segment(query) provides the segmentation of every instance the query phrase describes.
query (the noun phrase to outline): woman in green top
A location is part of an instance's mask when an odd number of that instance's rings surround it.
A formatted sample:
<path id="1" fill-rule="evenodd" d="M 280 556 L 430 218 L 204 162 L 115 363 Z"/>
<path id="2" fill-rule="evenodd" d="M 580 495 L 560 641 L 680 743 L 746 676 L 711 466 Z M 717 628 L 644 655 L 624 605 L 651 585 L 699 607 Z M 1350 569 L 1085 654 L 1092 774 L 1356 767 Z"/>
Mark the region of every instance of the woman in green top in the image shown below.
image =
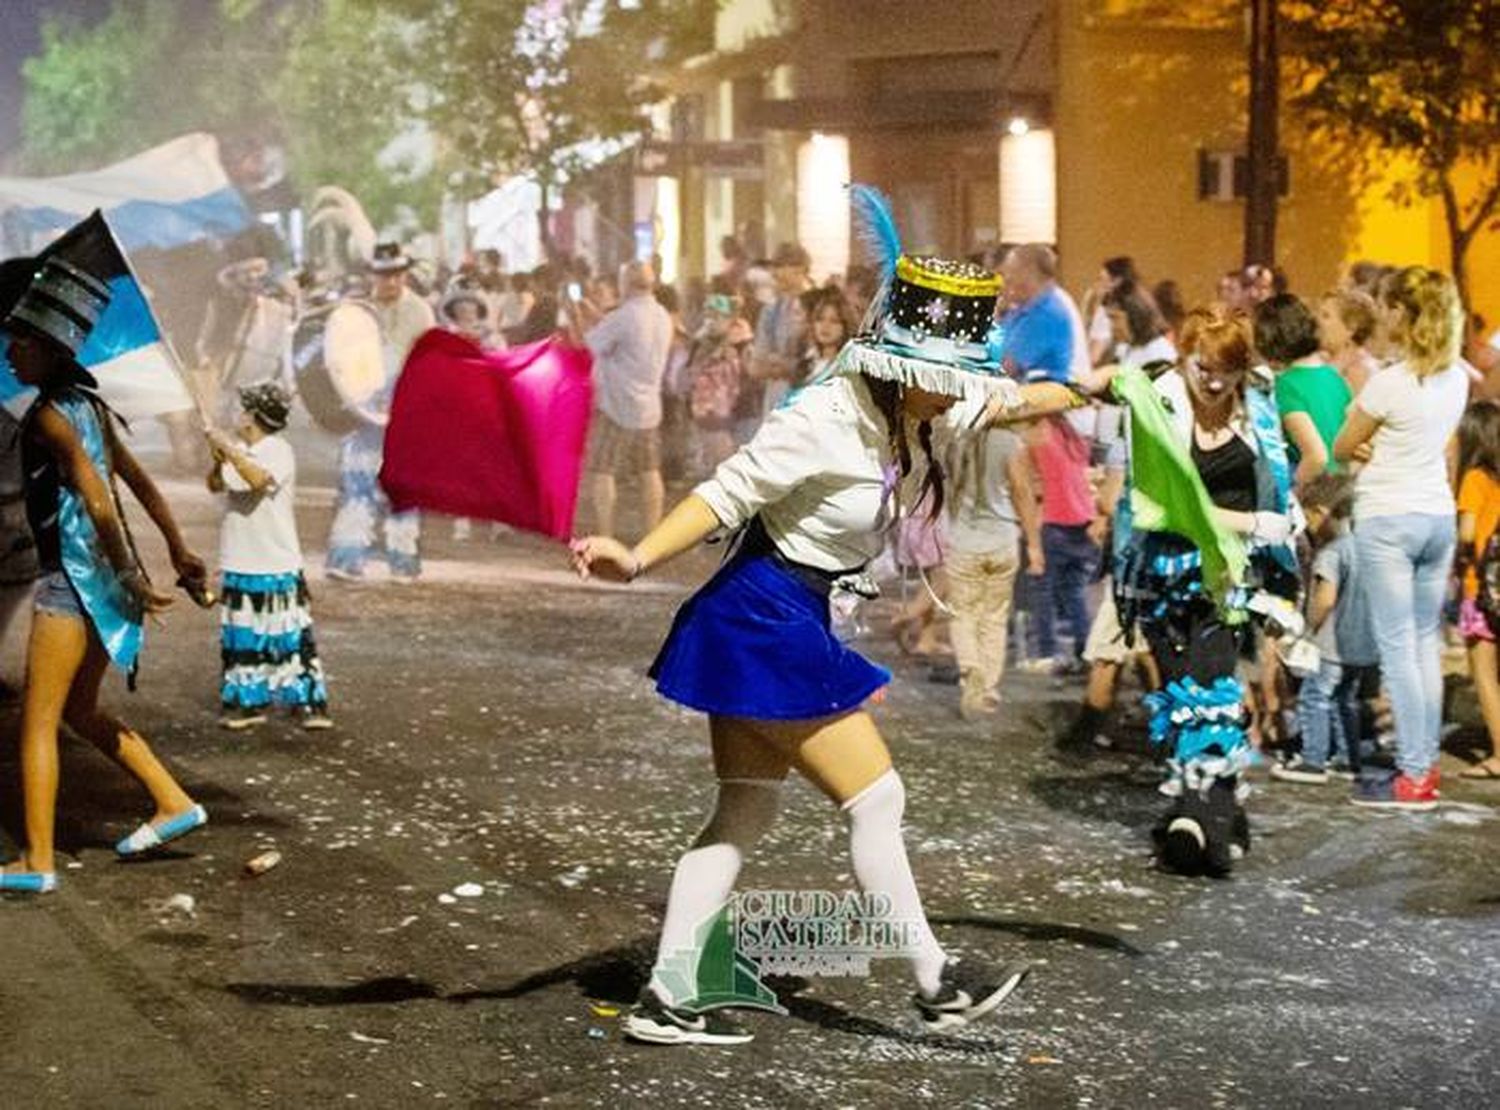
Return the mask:
<path id="1" fill-rule="evenodd" d="M 1296 465 L 1295 480 L 1299 487 L 1325 472 L 1341 469 L 1333 459 L 1332 446 L 1343 424 L 1345 413 L 1352 399 L 1351 391 L 1339 371 L 1319 358 L 1319 336 L 1316 318 L 1303 302 L 1291 294 L 1277 294 L 1258 305 L 1254 312 L 1254 337 L 1258 355 L 1276 372 L 1275 397 L 1288 443 L 1290 460 Z"/>

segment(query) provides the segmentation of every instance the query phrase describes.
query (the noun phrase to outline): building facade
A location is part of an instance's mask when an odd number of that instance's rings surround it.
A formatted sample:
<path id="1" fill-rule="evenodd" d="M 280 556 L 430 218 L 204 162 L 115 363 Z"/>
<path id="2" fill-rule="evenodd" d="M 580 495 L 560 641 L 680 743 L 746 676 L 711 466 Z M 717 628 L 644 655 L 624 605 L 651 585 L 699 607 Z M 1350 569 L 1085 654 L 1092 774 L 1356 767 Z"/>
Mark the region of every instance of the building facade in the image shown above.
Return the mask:
<path id="1" fill-rule="evenodd" d="M 920 6 L 902 0 L 734 0 L 720 8 L 713 53 L 688 62 L 673 78 L 674 101 L 663 109 L 655 166 L 642 167 L 654 184 L 636 193 L 658 232 L 679 249 L 682 277 L 716 273 L 720 239 L 735 234 L 758 256 L 793 238 L 810 247 L 818 277 L 848 266 L 848 218 L 840 187 L 848 179 L 874 184 L 890 195 L 909 250 L 964 254 L 1023 239 L 1048 239 L 1058 245 L 1067 285 L 1087 285 L 1105 256 L 1131 254 L 1151 279 L 1176 278 L 1191 299 L 1209 296 L 1219 274 L 1241 262 L 1244 203 L 1236 194 L 1235 158 L 1245 149 L 1247 87 L 1245 29 L 1236 0 L 1196 6 L 1153 0 L 953 0 Z M 1349 153 L 1312 139 L 1288 111 L 1281 126 L 1287 185 L 1279 209 L 1278 258 L 1299 291 L 1314 292 L 1334 283 L 1343 265 L 1357 257 L 1445 266 L 1448 244 L 1437 200 L 1397 208 L 1386 196 L 1400 166 L 1375 179 Z M 1500 268 L 1500 236 L 1492 232 L 1470 252 L 1475 310 L 1500 320 L 1500 291 L 1481 277 Z"/>

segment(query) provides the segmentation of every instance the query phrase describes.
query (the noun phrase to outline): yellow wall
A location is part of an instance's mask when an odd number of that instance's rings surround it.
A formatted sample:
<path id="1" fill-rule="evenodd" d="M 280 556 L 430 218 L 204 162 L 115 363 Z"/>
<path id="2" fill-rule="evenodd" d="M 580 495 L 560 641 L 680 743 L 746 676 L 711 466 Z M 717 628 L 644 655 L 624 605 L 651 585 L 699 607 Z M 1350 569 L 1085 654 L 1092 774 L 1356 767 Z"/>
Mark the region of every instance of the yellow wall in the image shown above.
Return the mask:
<path id="1" fill-rule="evenodd" d="M 1076 291 L 1092 280 L 1103 257 L 1132 254 L 1149 279 L 1176 278 L 1190 302 L 1210 296 L 1219 273 L 1241 262 L 1244 204 L 1197 200 L 1197 150 L 1244 148 L 1246 84 L 1243 36 L 1239 30 L 1170 29 L 1130 20 L 1088 19 L 1089 0 L 1058 0 L 1058 90 L 1055 115 L 1059 154 L 1059 236 L 1065 282 Z M 1406 169 L 1398 161 L 1385 164 L 1375 181 L 1340 150 L 1311 138 L 1292 112 L 1283 110 L 1282 146 L 1291 160 L 1292 191 L 1279 210 L 1278 255 L 1296 290 L 1311 295 L 1334 282 L 1346 262 L 1366 257 L 1395 263 L 1448 265 L 1447 233 L 1436 201 L 1399 208 L 1386 195 Z M 1471 249 L 1469 275 L 1475 308 L 1500 324 L 1500 289 L 1481 275 L 1500 273 L 1500 234 L 1490 233 Z"/>
<path id="2" fill-rule="evenodd" d="M 1243 204 L 1197 200 L 1197 150 L 1239 150 L 1244 144 L 1244 64 L 1241 37 L 1238 32 L 1163 28 L 1131 23 L 1087 23 L 1082 0 L 1059 0 L 1059 86 L 1056 111 L 1059 157 L 1059 242 L 1065 281 L 1076 290 L 1091 281 L 1103 257 L 1132 254 L 1150 280 L 1176 278 L 1190 303 L 1209 296 L 1220 273 L 1242 262 Z M 1318 289 L 1335 280 L 1355 218 L 1344 171 L 1330 163 L 1327 151 L 1307 148 L 1293 128 L 1285 128 L 1283 144 L 1291 159 L 1292 194 L 1279 209 L 1278 254 L 1298 290 Z"/>

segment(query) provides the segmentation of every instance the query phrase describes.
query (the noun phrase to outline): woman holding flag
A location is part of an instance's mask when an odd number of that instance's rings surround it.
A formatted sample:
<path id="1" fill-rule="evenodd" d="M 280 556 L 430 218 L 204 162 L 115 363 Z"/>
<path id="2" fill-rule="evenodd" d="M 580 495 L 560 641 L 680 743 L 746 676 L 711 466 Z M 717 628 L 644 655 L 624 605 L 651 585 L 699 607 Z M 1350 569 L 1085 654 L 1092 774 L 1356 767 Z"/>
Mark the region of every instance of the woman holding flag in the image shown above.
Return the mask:
<path id="1" fill-rule="evenodd" d="M 27 841 L 22 857 L 0 871 L 0 891 L 43 894 L 57 888 L 53 842 L 59 770 L 58 731 L 64 722 L 135 777 L 153 798 L 153 817 L 115 846 L 121 858 L 139 855 L 205 825 L 207 817 L 133 729 L 99 709 L 100 684 L 111 662 L 134 677 L 143 637 L 142 617 L 169 607 L 172 599 L 154 588 L 143 571 L 113 488 L 116 473 L 125 481 L 164 536 L 180 583 L 200 589 L 206 577 L 206 564 L 188 549 L 166 502 L 144 470 L 117 437 L 110 412 L 93 391 L 98 384 L 76 357 L 111 299 L 108 284 L 59 256 L 45 257 L 0 324 L 8 338 L 8 359 L 20 383 L 39 391 L 22 428 L 28 518 L 35 536 L 42 573 L 29 647 L 21 732 L 21 765 Z"/>
<path id="2" fill-rule="evenodd" d="M 1166 868 L 1185 874 L 1225 875 L 1250 842 L 1240 777 L 1250 758 L 1239 666 L 1251 646 L 1251 614 L 1292 621 L 1296 614 L 1284 600 L 1298 595 L 1297 561 L 1289 543 L 1299 511 L 1291 492 L 1292 473 L 1270 388 L 1251 380 L 1253 349 L 1247 316 L 1217 305 L 1192 311 L 1182 327 L 1180 364 L 1152 383 L 1139 369 L 1122 370 L 1112 378 L 1115 395 L 1131 408 L 1130 489 L 1121 507 L 1134 529 L 1120 528 L 1115 580 L 1122 625 L 1127 635 L 1137 621 L 1161 674 L 1163 689 L 1147 696 L 1152 737 L 1172 771 L 1162 790 L 1175 800 L 1155 831 L 1159 855 Z"/>

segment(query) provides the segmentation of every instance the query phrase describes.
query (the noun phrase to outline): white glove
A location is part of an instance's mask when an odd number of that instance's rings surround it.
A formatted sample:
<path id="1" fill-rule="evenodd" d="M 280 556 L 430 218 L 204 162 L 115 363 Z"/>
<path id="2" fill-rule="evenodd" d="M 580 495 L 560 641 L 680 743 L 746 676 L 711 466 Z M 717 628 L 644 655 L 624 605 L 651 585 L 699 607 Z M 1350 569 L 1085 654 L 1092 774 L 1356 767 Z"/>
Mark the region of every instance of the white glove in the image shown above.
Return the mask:
<path id="1" fill-rule="evenodd" d="M 1255 545 L 1272 545 L 1283 544 L 1289 541 L 1292 531 L 1292 522 L 1286 514 L 1275 512 L 1266 511 L 1253 513 L 1254 524 L 1250 538 Z"/>

